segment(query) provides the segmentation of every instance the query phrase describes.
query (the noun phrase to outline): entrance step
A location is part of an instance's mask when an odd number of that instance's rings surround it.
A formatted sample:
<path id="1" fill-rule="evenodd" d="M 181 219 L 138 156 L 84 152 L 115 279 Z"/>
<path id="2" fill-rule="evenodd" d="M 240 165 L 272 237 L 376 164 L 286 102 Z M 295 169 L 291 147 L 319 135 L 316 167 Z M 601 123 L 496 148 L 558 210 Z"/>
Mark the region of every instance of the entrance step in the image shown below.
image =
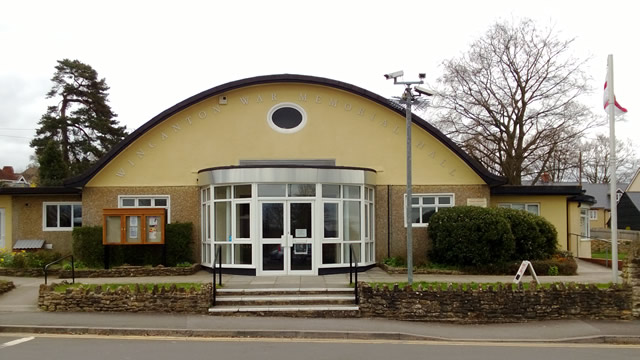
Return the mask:
<path id="1" fill-rule="evenodd" d="M 220 289 L 217 292 L 216 305 L 208 310 L 211 315 L 260 316 L 320 317 L 359 317 L 359 308 L 355 303 L 353 289 L 347 288 L 292 288 L 284 289 L 272 288 L 270 289 Z"/>

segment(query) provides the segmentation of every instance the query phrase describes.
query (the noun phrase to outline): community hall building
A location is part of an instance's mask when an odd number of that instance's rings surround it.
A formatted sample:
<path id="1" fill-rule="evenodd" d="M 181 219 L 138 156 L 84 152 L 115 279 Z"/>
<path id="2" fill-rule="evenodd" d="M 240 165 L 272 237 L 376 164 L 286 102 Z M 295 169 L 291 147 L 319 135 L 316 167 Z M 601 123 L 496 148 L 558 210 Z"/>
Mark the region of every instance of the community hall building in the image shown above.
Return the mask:
<path id="1" fill-rule="evenodd" d="M 63 187 L 0 188 L 0 249 L 10 250 L 22 240 L 44 240 L 44 247 L 63 253 L 71 252 L 71 232 L 74 226 L 102 225 L 104 208 L 165 208 L 168 222 L 191 222 L 194 227 L 195 260 L 210 268 L 215 247 L 220 246 L 224 271 L 255 275 L 319 275 L 345 271 L 349 264 L 349 250 L 352 244 L 362 265 L 371 266 L 389 256 L 406 256 L 405 192 L 406 186 L 405 109 L 388 99 L 361 88 L 340 81 L 310 76 L 284 74 L 255 77 L 231 82 L 204 91 L 170 107 L 138 128 L 82 175 L 66 180 Z M 580 186 L 506 186 L 503 178 L 490 173 L 432 125 L 413 114 L 413 181 L 412 214 L 415 264 L 425 261 L 429 244 L 427 231 L 430 215 L 442 208 L 464 205 L 519 208 L 543 216 L 556 225 L 559 248 L 582 254 L 591 253 L 588 241 L 590 203 Z"/>

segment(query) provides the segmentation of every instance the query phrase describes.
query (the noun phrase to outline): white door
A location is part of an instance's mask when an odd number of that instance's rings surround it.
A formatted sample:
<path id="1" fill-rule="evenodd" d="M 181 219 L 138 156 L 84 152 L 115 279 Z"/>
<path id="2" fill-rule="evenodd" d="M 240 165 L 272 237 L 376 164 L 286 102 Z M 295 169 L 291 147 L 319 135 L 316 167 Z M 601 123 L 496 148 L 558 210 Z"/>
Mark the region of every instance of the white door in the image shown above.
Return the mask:
<path id="1" fill-rule="evenodd" d="M 4 249 L 5 247 L 5 227 L 6 229 L 5 222 L 5 209 L 0 209 L 0 249 Z"/>
<path id="2" fill-rule="evenodd" d="M 313 201 L 275 201 L 264 201 L 260 203 L 260 267 L 262 275 L 314 275 L 313 258 Z"/>

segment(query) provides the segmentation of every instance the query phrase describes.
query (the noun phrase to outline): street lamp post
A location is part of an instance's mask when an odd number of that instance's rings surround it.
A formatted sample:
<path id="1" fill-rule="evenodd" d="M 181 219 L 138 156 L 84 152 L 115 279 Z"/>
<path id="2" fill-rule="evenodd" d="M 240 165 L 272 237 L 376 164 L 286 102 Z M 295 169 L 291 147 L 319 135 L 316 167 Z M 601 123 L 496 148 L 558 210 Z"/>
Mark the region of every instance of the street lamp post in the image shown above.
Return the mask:
<path id="1" fill-rule="evenodd" d="M 411 133 L 412 105 L 413 101 L 421 95 L 433 96 L 433 92 L 420 87 L 416 86 L 417 95 L 413 95 L 412 86 L 422 84 L 425 77 L 424 73 L 419 73 L 419 80 L 415 81 L 401 81 L 397 80 L 404 75 L 403 71 L 398 71 L 393 73 L 385 74 L 385 79 L 393 79 L 395 85 L 404 85 L 405 89 L 399 103 L 405 104 L 406 116 L 406 188 L 405 211 L 405 219 L 407 231 L 407 260 L 408 282 L 410 286 L 413 282 L 413 248 L 411 212 L 412 208 L 412 153 L 411 142 L 412 138 Z"/>

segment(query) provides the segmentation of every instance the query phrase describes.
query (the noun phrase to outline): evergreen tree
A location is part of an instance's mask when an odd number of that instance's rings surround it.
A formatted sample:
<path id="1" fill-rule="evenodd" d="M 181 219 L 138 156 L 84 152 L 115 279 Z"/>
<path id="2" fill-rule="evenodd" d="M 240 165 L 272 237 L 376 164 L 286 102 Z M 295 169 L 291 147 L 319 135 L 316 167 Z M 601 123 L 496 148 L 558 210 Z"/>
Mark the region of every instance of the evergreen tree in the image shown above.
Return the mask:
<path id="1" fill-rule="evenodd" d="M 109 88 L 106 84 L 105 79 L 98 79 L 98 74 L 92 67 L 77 60 L 64 59 L 59 61 L 52 79 L 53 85 L 45 97 L 58 100 L 57 105 L 49 106 L 47 112 L 41 117 L 35 139 L 31 143 L 39 160 L 41 173 L 58 174 L 58 170 L 45 168 L 51 165 L 57 166 L 57 162 L 44 162 L 42 158 L 49 143 L 53 141 L 60 153 L 66 176 L 72 176 L 80 174 L 101 157 L 126 136 L 126 129 L 115 120 L 117 116 L 111 109 L 107 100 Z"/>
<path id="2" fill-rule="evenodd" d="M 39 161 L 40 165 L 39 172 L 39 184 L 43 186 L 52 186 L 61 185 L 63 180 L 69 175 L 67 166 L 63 160 L 62 153 L 57 142 L 49 140 L 39 156 Z"/>

